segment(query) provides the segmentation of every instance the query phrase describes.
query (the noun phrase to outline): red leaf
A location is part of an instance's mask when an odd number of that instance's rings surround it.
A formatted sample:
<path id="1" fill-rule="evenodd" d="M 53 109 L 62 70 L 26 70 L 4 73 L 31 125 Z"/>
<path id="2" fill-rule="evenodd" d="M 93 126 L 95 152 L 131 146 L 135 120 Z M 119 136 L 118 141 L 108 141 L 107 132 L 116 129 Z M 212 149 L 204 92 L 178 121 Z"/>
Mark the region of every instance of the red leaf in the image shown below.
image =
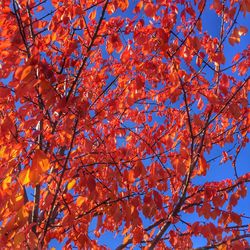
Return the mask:
<path id="1" fill-rule="evenodd" d="M 162 208 L 162 204 L 163 204 L 161 195 L 156 191 L 155 190 L 153 191 L 154 197 L 154 201 L 158 209 L 161 209 Z"/>
<path id="2" fill-rule="evenodd" d="M 137 226 L 133 231 L 133 244 L 137 244 L 141 242 L 143 239 L 143 235 L 144 233 L 142 228 Z"/>
<path id="3" fill-rule="evenodd" d="M 130 50 L 127 48 L 121 53 L 120 58 L 121 58 L 121 62 L 125 64 L 126 63 L 128 62 L 131 57 L 131 50 Z"/>
<path id="4" fill-rule="evenodd" d="M 11 94 L 10 88 L 9 90 L 7 87 L 4 87 L 0 86 L 0 98 L 5 98 L 6 96 L 10 96 Z"/>
<path id="5" fill-rule="evenodd" d="M 96 185 L 95 179 L 91 176 L 88 178 L 87 185 L 88 187 L 91 192 L 95 191 Z"/>
<path id="6" fill-rule="evenodd" d="M 150 3 L 146 3 L 144 7 L 144 11 L 147 16 L 150 17 L 154 17 L 156 13 L 156 9 L 154 5 L 155 4 Z"/>

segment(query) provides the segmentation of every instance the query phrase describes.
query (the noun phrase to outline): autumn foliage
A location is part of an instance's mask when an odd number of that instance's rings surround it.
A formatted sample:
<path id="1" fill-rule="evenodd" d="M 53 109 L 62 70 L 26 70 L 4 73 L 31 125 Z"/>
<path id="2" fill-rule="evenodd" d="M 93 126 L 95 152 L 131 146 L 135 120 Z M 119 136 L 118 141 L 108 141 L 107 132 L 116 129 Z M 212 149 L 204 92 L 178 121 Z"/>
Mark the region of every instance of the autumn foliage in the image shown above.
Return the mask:
<path id="1" fill-rule="evenodd" d="M 65 249 L 76 247 L 80 249 L 121 249 L 134 246 L 147 249 L 190 249 L 197 246 L 197 239 L 201 239 L 203 249 L 245 249 L 250 247 L 248 239 L 250 235 L 249 217 L 241 212 L 238 205 L 247 195 L 247 184 L 250 180 L 249 163 L 238 165 L 237 161 L 249 141 L 250 114 L 248 97 L 250 88 L 248 70 L 250 63 L 250 47 L 246 43 L 248 28 L 240 22 L 249 16 L 250 0 L 196 0 L 192 1 L 156 0 L 78 0 L 74 1 L 56 0 L 2 0 L 0 4 L 0 206 L 0 249 L 48 249 L 55 240 Z M 104 240 L 106 232 L 113 233 L 114 241 L 108 243 Z M 216 27 L 209 27 L 208 23 L 213 15 L 217 20 Z"/>

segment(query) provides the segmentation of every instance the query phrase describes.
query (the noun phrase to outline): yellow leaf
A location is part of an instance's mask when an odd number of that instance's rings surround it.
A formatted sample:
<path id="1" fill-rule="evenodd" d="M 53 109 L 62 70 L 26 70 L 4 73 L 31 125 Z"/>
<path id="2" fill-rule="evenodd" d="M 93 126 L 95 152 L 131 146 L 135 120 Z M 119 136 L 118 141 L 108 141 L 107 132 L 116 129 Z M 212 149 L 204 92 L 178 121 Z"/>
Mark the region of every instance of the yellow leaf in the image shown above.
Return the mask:
<path id="1" fill-rule="evenodd" d="M 23 169 L 19 175 L 19 180 L 21 184 L 21 185 L 25 185 L 30 183 L 30 175 L 29 177 L 30 173 L 30 168 L 25 168 L 24 171 Z"/>
<path id="2" fill-rule="evenodd" d="M 30 184 L 35 185 L 39 183 L 40 179 L 41 169 L 39 168 L 37 169 L 32 166 L 33 167 L 28 167 L 23 170 L 22 171 L 19 176 L 19 180 L 21 185 L 25 185 Z"/>
<path id="3" fill-rule="evenodd" d="M 0 158 L 4 158 L 6 146 L 2 146 L 0 150 Z"/>
<path id="4" fill-rule="evenodd" d="M 54 31 L 51 36 L 51 39 L 53 42 L 56 41 L 56 35 L 57 35 Z"/>
<path id="5" fill-rule="evenodd" d="M 84 203 L 85 199 L 84 197 L 80 196 L 79 196 L 76 201 L 76 205 L 79 206 L 80 206 Z"/>
<path id="6" fill-rule="evenodd" d="M 71 190 L 74 186 L 76 182 L 75 179 L 74 179 L 70 181 L 67 186 L 68 190 Z"/>
<path id="7" fill-rule="evenodd" d="M 9 184 L 11 183 L 11 176 L 9 176 L 5 178 L 2 185 L 3 186 L 3 190 L 5 190 L 9 188 Z"/>

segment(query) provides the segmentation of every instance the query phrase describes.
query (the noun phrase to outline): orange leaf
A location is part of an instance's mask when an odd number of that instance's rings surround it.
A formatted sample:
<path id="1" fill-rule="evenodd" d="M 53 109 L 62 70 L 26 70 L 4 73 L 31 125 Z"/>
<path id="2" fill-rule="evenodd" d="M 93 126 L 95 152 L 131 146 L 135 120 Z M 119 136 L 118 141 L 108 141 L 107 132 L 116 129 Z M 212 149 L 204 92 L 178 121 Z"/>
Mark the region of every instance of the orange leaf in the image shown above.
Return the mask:
<path id="1" fill-rule="evenodd" d="M 29 213 L 27 208 L 24 206 L 22 206 L 21 210 L 20 208 L 17 214 L 16 222 L 20 225 L 20 224 L 23 225 L 27 222 L 27 218 L 29 217 Z"/>
<path id="2" fill-rule="evenodd" d="M 20 68 L 17 68 L 14 74 L 14 76 L 16 79 L 20 79 L 23 71 L 23 67 L 18 67 Z"/>
<path id="3" fill-rule="evenodd" d="M 28 66 L 24 68 L 21 74 L 20 80 L 23 81 L 27 80 L 30 76 L 32 74 L 33 68 L 32 66 Z"/>
<path id="4" fill-rule="evenodd" d="M 11 180 L 12 180 L 11 176 L 7 176 L 3 181 L 2 186 L 4 191 L 9 188 L 10 184 L 11 184 Z"/>
<path id="5" fill-rule="evenodd" d="M 236 27 L 229 38 L 229 42 L 232 46 L 236 43 L 239 43 L 240 41 L 240 37 L 238 31 L 238 30 Z"/>
<path id="6" fill-rule="evenodd" d="M 229 42 L 232 46 L 236 43 L 240 43 L 240 36 L 247 35 L 245 34 L 249 31 L 248 30 L 246 27 L 242 26 L 238 27 L 240 28 L 235 28 L 232 33 L 230 37 L 229 38 Z"/>
<path id="7" fill-rule="evenodd" d="M 14 246 L 16 247 L 20 246 L 21 243 L 24 242 L 25 238 L 25 236 L 24 232 L 20 232 L 16 234 L 14 238 Z"/>
<path id="8" fill-rule="evenodd" d="M 57 35 L 54 31 L 51 35 L 51 40 L 52 42 L 56 41 Z"/>
<path id="9" fill-rule="evenodd" d="M 35 168 L 32 166 L 31 165 L 28 177 L 30 181 L 30 182 L 33 186 L 39 184 L 40 180 L 41 173 L 41 169 L 39 168 Z"/>
<path id="10" fill-rule="evenodd" d="M 36 150 L 35 154 L 34 154 L 31 167 L 28 167 L 21 171 L 21 172 L 19 176 L 19 180 L 22 185 L 26 185 L 30 183 L 34 185 L 38 184 L 40 180 L 41 174 L 47 171 L 50 167 L 49 161 L 44 152 L 40 150 Z"/>
<path id="11" fill-rule="evenodd" d="M 6 148 L 6 146 L 2 146 L 1 148 L 0 146 L 0 158 L 4 158 L 4 157 L 6 153 L 5 154 Z"/>
<path id="12" fill-rule="evenodd" d="M 116 9 L 114 4 L 113 3 L 109 3 L 107 7 L 107 13 L 111 15 L 112 14 L 114 13 Z"/>
<path id="13" fill-rule="evenodd" d="M 140 12 L 141 8 L 142 10 L 143 5 L 143 1 L 141 1 L 138 3 L 137 4 L 135 7 L 133 12 L 136 13 Z"/>
<path id="14" fill-rule="evenodd" d="M 114 49 L 113 44 L 108 40 L 106 44 L 106 49 L 109 55 L 110 54 L 114 51 Z"/>
<path id="15" fill-rule="evenodd" d="M 123 242 L 123 243 L 127 243 L 131 236 L 129 235 L 131 234 L 128 234 L 124 237 Z"/>
<path id="16" fill-rule="evenodd" d="M 241 54 L 239 53 L 238 53 L 233 57 L 232 62 L 232 63 L 236 62 L 241 58 Z"/>
<path id="17" fill-rule="evenodd" d="M 129 6 L 129 1 L 127 0 L 118 0 L 118 7 L 124 12 Z"/>
<path id="18" fill-rule="evenodd" d="M 129 50 L 126 48 L 121 54 L 120 56 L 122 64 L 123 63 L 125 63 L 129 61 L 130 57 L 130 50 Z"/>
<path id="19" fill-rule="evenodd" d="M 50 167 L 49 161 L 46 155 L 43 151 L 39 150 L 36 150 L 35 155 L 34 153 L 32 164 L 32 168 L 39 170 L 37 171 L 41 170 L 41 172 L 46 172 Z"/>
<path id="20" fill-rule="evenodd" d="M 201 175 L 205 175 L 209 166 L 204 157 L 202 156 L 200 156 L 199 161 L 199 169 L 198 174 Z"/>
<path id="21" fill-rule="evenodd" d="M 37 7 L 36 11 L 39 12 L 43 10 L 44 10 L 44 6 L 41 6 L 41 5 Z"/>
<path id="22" fill-rule="evenodd" d="M 220 250 L 227 250 L 228 248 L 227 244 L 222 244 L 218 246 L 217 249 Z"/>
<path id="23" fill-rule="evenodd" d="M 128 181 L 131 183 L 133 183 L 135 179 L 134 172 L 135 171 L 132 170 L 128 171 Z"/>
<path id="24" fill-rule="evenodd" d="M 83 196 L 79 196 L 76 201 L 76 205 L 79 206 L 81 206 L 86 200 Z"/>
<path id="25" fill-rule="evenodd" d="M 96 17 L 96 10 L 92 11 L 89 15 L 89 19 L 91 20 L 94 20 Z"/>
<path id="26" fill-rule="evenodd" d="M 243 26 L 240 26 L 238 29 L 238 33 L 240 36 L 245 35 L 247 34 L 248 30 L 248 28 Z"/>

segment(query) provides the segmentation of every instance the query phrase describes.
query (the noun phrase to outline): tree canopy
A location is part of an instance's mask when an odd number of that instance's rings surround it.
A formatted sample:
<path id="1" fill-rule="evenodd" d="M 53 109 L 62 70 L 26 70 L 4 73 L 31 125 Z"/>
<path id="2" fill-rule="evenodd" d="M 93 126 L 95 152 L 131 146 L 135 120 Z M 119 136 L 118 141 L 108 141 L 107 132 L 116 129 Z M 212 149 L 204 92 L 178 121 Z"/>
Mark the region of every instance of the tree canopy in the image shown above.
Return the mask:
<path id="1" fill-rule="evenodd" d="M 249 16 L 250 0 L 196 0 L 192 1 L 176 0 L 77 0 L 73 1 L 57 0 L 2 0 L 0 4 L 0 224 L 0 249 L 48 249 L 55 240 L 65 249 L 95 249 L 140 247 L 146 249 L 192 249 L 196 240 L 201 239 L 203 249 L 245 249 L 250 247 L 248 239 L 250 235 L 249 216 L 240 211 L 238 204 L 247 196 L 247 184 L 250 180 L 250 173 L 246 162 L 238 166 L 237 161 L 249 141 L 250 114 L 249 109 L 249 76 L 250 48 L 246 41 L 248 29 L 242 22 Z M 102 240 L 107 232 L 122 239 L 108 243 Z"/>

